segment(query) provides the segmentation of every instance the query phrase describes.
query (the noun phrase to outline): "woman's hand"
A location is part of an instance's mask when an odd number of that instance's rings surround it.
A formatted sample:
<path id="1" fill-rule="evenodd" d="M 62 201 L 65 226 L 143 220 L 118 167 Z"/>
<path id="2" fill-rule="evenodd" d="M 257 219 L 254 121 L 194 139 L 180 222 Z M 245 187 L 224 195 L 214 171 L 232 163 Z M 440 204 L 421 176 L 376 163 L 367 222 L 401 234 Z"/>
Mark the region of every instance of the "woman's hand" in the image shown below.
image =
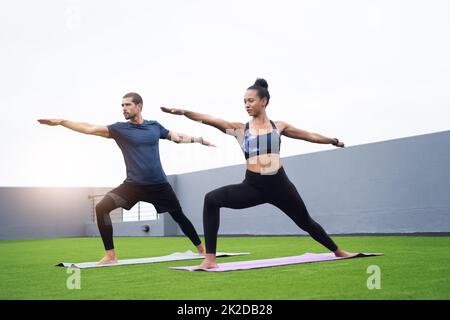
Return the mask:
<path id="1" fill-rule="evenodd" d="M 331 143 L 335 146 L 338 147 L 343 147 L 341 148 L 345 147 L 345 144 L 342 142 L 338 140 L 340 139 L 334 138 L 335 142 Z"/>

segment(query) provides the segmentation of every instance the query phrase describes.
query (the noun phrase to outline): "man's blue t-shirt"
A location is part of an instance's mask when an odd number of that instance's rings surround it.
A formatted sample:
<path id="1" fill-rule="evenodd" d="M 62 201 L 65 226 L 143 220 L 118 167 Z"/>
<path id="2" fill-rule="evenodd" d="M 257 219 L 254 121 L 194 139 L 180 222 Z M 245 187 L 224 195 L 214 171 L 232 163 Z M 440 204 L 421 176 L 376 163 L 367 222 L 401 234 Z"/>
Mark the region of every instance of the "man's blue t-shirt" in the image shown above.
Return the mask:
<path id="1" fill-rule="evenodd" d="M 160 161 L 159 148 L 159 139 L 166 139 L 169 131 L 156 121 L 143 120 L 145 121 L 140 125 L 129 122 L 118 122 L 107 126 L 110 137 L 114 139 L 121 150 L 125 161 L 127 175 L 126 182 L 131 182 L 136 184 L 145 185 L 158 184 L 167 182 L 167 178 L 164 172 Z"/>

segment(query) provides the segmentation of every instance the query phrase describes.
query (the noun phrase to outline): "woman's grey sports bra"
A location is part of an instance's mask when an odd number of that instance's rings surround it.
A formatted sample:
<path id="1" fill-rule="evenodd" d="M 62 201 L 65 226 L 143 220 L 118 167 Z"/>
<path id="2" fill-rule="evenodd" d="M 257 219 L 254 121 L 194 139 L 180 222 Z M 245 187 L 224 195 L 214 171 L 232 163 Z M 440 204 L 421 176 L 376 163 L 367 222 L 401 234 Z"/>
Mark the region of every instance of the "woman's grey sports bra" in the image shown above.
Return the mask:
<path id="1" fill-rule="evenodd" d="M 262 135 L 251 135 L 249 128 L 249 122 L 247 122 L 245 126 L 244 137 L 241 147 L 245 155 L 246 160 L 247 159 L 254 156 L 273 153 L 278 154 L 280 153 L 281 138 L 275 125 L 274 122 L 270 120 L 273 129 L 270 133 Z"/>

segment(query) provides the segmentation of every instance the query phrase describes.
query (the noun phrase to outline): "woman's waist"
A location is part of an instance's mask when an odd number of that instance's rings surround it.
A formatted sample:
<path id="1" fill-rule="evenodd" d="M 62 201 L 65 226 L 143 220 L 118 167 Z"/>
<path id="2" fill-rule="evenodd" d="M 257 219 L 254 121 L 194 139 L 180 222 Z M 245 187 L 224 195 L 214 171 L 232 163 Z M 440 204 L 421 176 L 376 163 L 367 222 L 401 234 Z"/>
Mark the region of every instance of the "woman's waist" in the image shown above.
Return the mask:
<path id="1" fill-rule="evenodd" d="M 284 170 L 283 166 L 280 166 L 275 168 L 271 168 L 271 170 L 255 171 L 249 170 L 249 168 L 247 165 L 247 169 L 245 175 L 245 179 L 244 181 L 251 183 L 261 183 L 261 182 L 274 184 L 277 181 L 279 181 L 287 179 L 287 176 Z"/>
<path id="2" fill-rule="evenodd" d="M 267 154 L 261 155 L 251 157 L 246 160 L 246 167 L 248 171 L 258 174 L 265 175 L 269 175 L 276 174 L 277 172 L 282 166 L 281 157 L 277 154 Z"/>

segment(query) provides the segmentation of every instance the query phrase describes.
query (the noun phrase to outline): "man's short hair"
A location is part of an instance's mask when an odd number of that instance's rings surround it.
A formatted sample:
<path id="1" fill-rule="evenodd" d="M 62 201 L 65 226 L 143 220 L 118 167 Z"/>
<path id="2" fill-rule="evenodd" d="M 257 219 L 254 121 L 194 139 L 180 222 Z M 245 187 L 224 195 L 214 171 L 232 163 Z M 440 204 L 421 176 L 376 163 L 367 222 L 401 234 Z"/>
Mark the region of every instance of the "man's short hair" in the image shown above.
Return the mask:
<path id="1" fill-rule="evenodd" d="M 137 93 L 131 92 L 124 95 L 123 98 L 132 98 L 132 102 L 135 104 L 143 104 L 143 100 L 141 96 Z"/>

